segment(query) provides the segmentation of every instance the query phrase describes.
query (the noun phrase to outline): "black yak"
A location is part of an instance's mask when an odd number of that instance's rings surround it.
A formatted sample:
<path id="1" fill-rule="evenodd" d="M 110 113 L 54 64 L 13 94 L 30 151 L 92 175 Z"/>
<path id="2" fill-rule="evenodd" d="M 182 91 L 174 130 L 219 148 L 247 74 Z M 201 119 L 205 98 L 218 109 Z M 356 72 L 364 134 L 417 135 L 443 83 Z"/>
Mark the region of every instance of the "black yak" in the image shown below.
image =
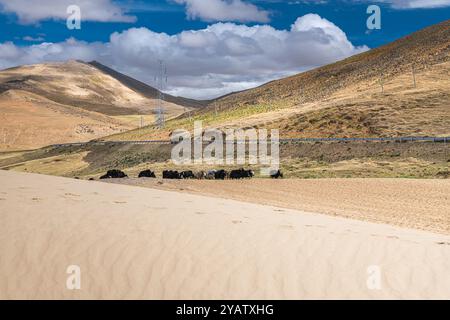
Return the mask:
<path id="1" fill-rule="evenodd" d="M 206 175 L 206 179 L 210 180 L 214 180 L 215 178 L 216 170 L 210 170 Z"/>
<path id="2" fill-rule="evenodd" d="M 140 172 L 138 177 L 141 178 L 145 178 L 143 177 L 150 178 L 156 178 L 156 176 L 154 172 L 150 170 L 145 170 L 141 172 Z"/>
<path id="3" fill-rule="evenodd" d="M 282 174 L 281 170 L 276 170 L 278 171 L 273 170 L 275 171 L 271 171 L 270 175 L 272 179 L 276 179 L 283 178 L 283 172 Z"/>
<path id="4" fill-rule="evenodd" d="M 230 175 L 230 179 L 240 179 L 251 178 L 254 176 L 254 172 L 251 170 L 245 170 L 241 168 L 241 169 L 231 171 Z"/>
<path id="5" fill-rule="evenodd" d="M 223 170 L 219 170 L 215 172 L 214 178 L 217 180 L 224 180 L 226 179 L 228 175 L 227 171 Z"/>
<path id="6" fill-rule="evenodd" d="M 163 179 L 182 179 L 182 178 L 181 174 L 178 171 L 166 170 L 164 171 L 163 172 Z"/>
<path id="7" fill-rule="evenodd" d="M 101 179 L 111 179 L 126 178 L 128 177 L 123 171 L 114 169 L 115 170 L 110 170 L 104 175 L 99 178 Z"/>
<path id="8" fill-rule="evenodd" d="M 182 179 L 194 179 L 195 177 L 194 173 L 193 172 L 193 171 L 188 170 L 190 171 L 183 171 L 181 174 Z"/>

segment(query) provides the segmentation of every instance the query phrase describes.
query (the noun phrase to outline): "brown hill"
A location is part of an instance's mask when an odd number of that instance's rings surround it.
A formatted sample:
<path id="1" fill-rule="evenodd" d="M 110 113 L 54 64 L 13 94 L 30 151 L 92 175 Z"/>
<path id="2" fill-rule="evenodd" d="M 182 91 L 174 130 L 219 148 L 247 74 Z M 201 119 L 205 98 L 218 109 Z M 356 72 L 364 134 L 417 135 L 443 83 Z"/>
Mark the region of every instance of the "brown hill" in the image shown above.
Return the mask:
<path id="1" fill-rule="evenodd" d="M 283 79 L 271 82 L 257 88 L 227 95 L 212 102 L 205 108 L 196 111 L 189 116 L 185 114 L 167 123 L 165 132 L 151 128 L 115 135 L 110 139 L 148 139 L 152 137 L 161 138 L 167 137 L 170 132 L 178 128 L 191 128 L 194 120 L 202 120 L 204 126 L 225 127 L 262 127 L 279 129 L 283 137 L 351 137 L 429 135 L 450 135 L 450 19 L 412 34 L 392 43 L 329 65 Z"/>
<path id="2" fill-rule="evenodd" d="M 30 149 L 58 143 L 88 141 L 100 137 L 132 129 L 132 125 L 99 113 L 57 103 L 36 94 L 20 90 L 9 90 L 0 94 L 0 151 Z"/>
<path id="3" fill-rule="evenodd" d="M 124 85 L 134 91 L 139 93 L 145 97 L 152 99 L 157 99 L 159 94 L 158 90 L 142 82 L 118 72 L 96 61 L 89 62 L 89 64 L 119 81 Z M 201 101 L 180 97 L 176 97 L 168 94 L 164 94 L 164 100 L 167 102 L 186 107 L 191 108 L 198 108 L 206 106 L 209 101 Z"/>
<path id="4" fill-rule="evenodd" d="M 105 72 L 106 68 L 97 63 L 95 66 L 77 61 L 71 61 L 63 63 L 52 63 L 23 66 L 0 71 L 0 93 L 9 90 L 20 90 L 37 94 L 57 103 L 74 106 L 108 115 L 151 114 L 156 107 L 157 90 L 143 84 L 139 90 L 135 90 L 112 76 L 113 70 Z M 168 113 L 181 113 L 186 105 L 178 104 L 167 101 L 166 108 Z M 146 91 L 155 93 L 152 95 L 145 95 L 141 93 Z M 166 96 L 175 101 L 174 97 Z M 177 102 L 183 102 L 182 97 Z M 133 81 L 128 77 L 128 82 Z"/>
<path id="5" fill-rule="evenodd" d="M 54 143 L 60 143 L 86 141 L 138 127 L 141 123 L 141 114 L 147 124 L 154 121 L 153 115 L 157 106 L 158 91 L 153 88 L 96 63 L 90 64 L 77 61 L 71 61 L 63 63 L 49 63 L 16 67 L 0 71 L 0 105 L 1 109 L 0 142 L 0 150 L 35 148 Z M 164 104 L 167 118 L 175 117 L 195 105 L 195 101 L 167 95 Z"/>
<path id="6" fill-rule="evenodd" d="M 315 101 L 327 98 L 339 90 L 358 84 L 378 87 L 380 80 L 386 82 L 396 76 L 406 73 L 411 73 L 413 65 L 416 72 L 421 72 L 436 64 L 450 61 L 450 20 L 441 23 L 419 31 L 389 44 L 326 66 L 280 80 L 274 81 L 257 88 L 225 96 L 216 100 L 216 105 L 222 108 L 227 108 L 236 106 L 273 103 L 283 103 L 287 105 L 296 105 Z"/>

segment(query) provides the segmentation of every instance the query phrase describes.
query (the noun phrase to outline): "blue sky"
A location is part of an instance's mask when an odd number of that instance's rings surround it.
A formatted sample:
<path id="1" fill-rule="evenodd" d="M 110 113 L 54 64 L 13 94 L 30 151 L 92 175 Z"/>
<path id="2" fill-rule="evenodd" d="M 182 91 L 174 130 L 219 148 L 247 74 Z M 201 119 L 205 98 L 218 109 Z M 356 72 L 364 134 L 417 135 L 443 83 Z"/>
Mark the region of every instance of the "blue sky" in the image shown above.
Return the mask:
<path id="1" fill-rule="evenodd" d="M 157 59 L 166 59 L 170 80 L 166 89 L 170 93 L 197 98 L 207 98 L 250 87 L 278 78 L 313 68 L 390 42 L 415 31 L 450 18 L 450 0 L 382 0 L 378 1 L 352 0 L 327 1 L 321 0 L 280 1 L 276 0 L 107 0 L 36 1 L 31 0 L 0 0 L 0 69 L 25 63 L 34 63 L 72 59 L 97 60 L 152 85 Z M 66 26 L 66 3 L 78 3 L 81 10 L 81 30 L 69 30 Z M 367 6 L 375 3 L 381 7 L 381 30 L 367 31 Z"/>

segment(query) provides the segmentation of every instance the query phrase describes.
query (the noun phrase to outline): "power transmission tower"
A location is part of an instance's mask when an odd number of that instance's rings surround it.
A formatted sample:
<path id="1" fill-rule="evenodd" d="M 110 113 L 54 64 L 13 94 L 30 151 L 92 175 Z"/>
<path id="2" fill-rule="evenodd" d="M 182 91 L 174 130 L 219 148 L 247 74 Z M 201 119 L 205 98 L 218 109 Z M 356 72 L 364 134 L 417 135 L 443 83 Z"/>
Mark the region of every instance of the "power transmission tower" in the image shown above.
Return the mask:
<path id="1" fill-rule="evenodd" d="M 157 82 L 158 96 L 156 110 L 156 126 L 161 129 L 164 128 L 165 124 L 164 95 L 163 91 L 167 84 L 167 69 L 165 64 L 163 60 L 158 60 L 158 72 L 156 80 Z"/>
<path id="2" fill-rule="evenodd" d="M 189 121 L 193 120 L 191 118 L 191 110 L 186 107 L 184 107 L 184 114 L 187 114 L 189 119 Z"/>

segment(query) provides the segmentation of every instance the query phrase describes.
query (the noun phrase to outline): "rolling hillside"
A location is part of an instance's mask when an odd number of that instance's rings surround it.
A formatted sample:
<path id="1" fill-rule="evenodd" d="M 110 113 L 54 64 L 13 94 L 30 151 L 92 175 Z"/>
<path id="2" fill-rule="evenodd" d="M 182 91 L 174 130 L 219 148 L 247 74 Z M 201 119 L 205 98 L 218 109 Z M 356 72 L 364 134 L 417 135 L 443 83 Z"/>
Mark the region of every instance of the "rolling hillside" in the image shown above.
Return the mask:
<path id="1" fill-rule="evenodd" d="M 283 137 L 369 137 L 421 135 L 450 135 L 450 19 L 415 33 L 384 46 L 323 67 L 283 79 L 271 82 L 257 88 L 227 95 L 212 102 L 205 108 L 196 111 L 189 116 L 185 114 L 167 123 L 165 132 L 152 127 L 116 135 L 107 139 L 143 139 L 168 137 L 171 131 L 178 128 L 192 128 L 193 120 L 202 120 L 205 126 L 224 127 L 259 127 L 279 129 Z"/>
<path id="2" fill-rule="evenodd" d="M 132 129 L 133 125 L 102 114 L 71 106 L 60 104 L 39 95 L 30 92 L 19 90 L 9 90 L 0 94 L 0 151 L 33 149 L 51 144 L 69 142 L 88 141 L 103 136 Z"/>
<path id="3" fill-rule="evenodd" d="M 350 137 L 428 135 L 450 135 L 450 20 L 415 33 L 387 45 L 333 64 L 281 80 L 272 82 L 255 89 L 226 96 L 216 102 L 216 108 L 224 110 L 235 109 L 251 109 L 266 108 L 268 112 L 264 113 L 255 112 L 243 121 L 231 121 L 231 125 L 248 126 L 260 126 L 280 129 L 284 136 L 321 137 Z"/>
<path id="4" fill-rule="evenodd" d="M 96 61 L 88 63 L 103 72 L 109 75 L 123 84 L 132 90 L 139 93 L 145 97 L 151 99 L 157 99 L 159 92 L 158 90 L 142 82 L 118 72 Z M 209 101 L 201 101 L 180 97 L 176 97 L 168 94 L 164 94 L 164 99 L 166 102 L 190 108 L 200 108 L 206 106 Z"/>
<path id="5" fill-rule="evenodd" d="M 0 150 L 12 150 L 36 148 L 50 144 L 85 141 L 129 130 L 140 126 L 141 115 L 147 124 L 154 121 L 154 113 L 157 106 L 158 91 L 153 88 L 96 63 L 90 64 L 77 61 L 22 66 L 0 71 Z M 175 117 L 197 104 L 191 100 L 167 96 L 168 101 L 164 103 L 167 118 Z"/>
<path id="6" fill-rule="evenodd" d="M 412 72 L 413 65 L 417 72 L 421 72 L 436 64 L 450 61 L 450 20 L 449 20 L 410 35 L 384 46 L 317 69 L 280 80 L 272 82 L 257 88 L 226 96 L 216 101 L 219 107 L 226 108 L 235 105 L 249 105 L 282 102 L 286 104 L 295 105 L 326 99 L 339 90 L 352 87 L 362 90 L 367 86 L 379 86 L 379 80 L 386 82 L 400 75 Z"/>

